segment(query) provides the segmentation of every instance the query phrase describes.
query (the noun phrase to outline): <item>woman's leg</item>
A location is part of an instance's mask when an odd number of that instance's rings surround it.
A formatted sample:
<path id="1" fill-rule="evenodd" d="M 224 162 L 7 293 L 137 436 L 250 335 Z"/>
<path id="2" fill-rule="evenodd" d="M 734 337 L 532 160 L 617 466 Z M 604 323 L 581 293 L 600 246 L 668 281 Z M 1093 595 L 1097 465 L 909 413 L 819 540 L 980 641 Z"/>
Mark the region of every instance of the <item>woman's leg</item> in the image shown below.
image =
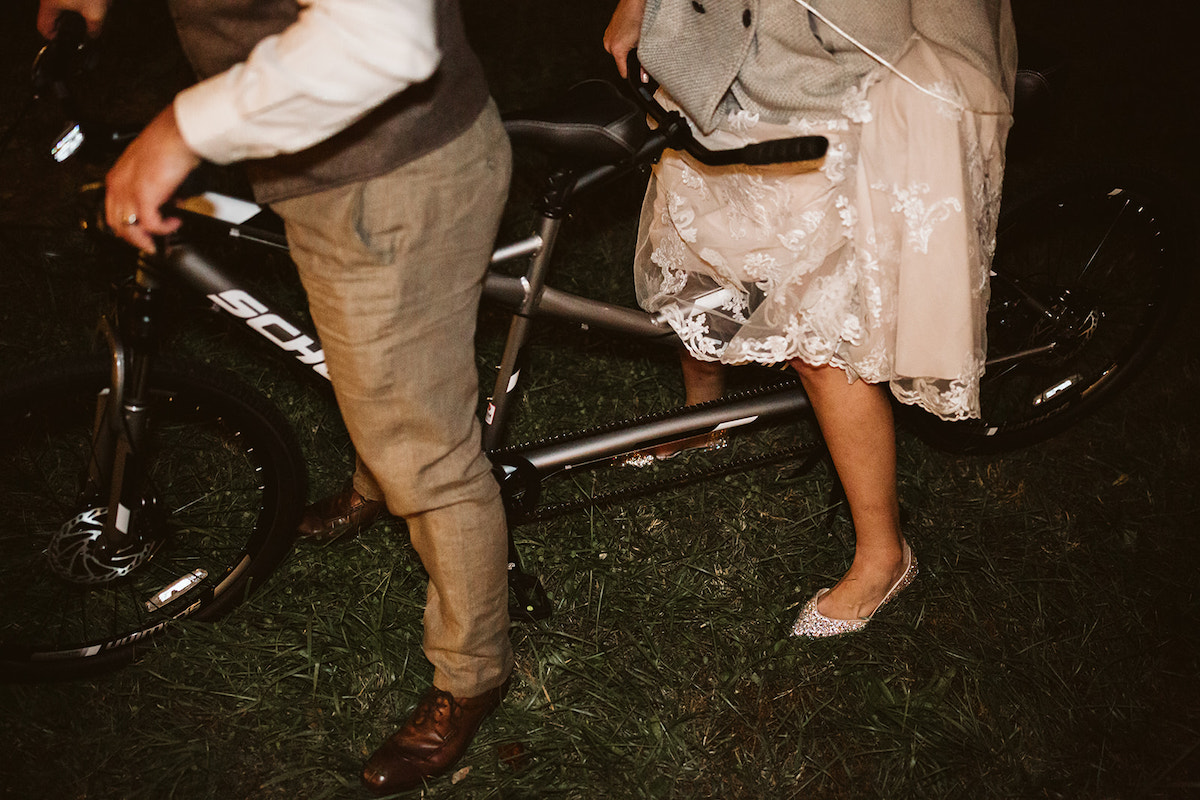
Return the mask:
<path id="1" fill-rule="evenodd" d="M 680 356 L 685 392 L 685 405 L 694 405 L 719 399 L 724 396 L 725 382 L 725 367 L 722 363 L 703 361 L 693 358 L 686 349 L 681 349 Z M 646 450 L 636 452 L 625 458 L 622 463 L 626 466 L 645 467 L 657 460 L 667 459 L 688 450 L 704 448 L 713 449 L 723 446 L 724 434 L 721 430 L 669 442 Z"/>
<path id="2" fill-rule="evenodd" d="M 719 362 L 704 361 L 694 358 L 685 348 L 681 353 L 680 359 L 685 390 L 685 405 L 693 405 L 721 399 L 724 395 L 725 387 L 725 365 Z M 656 458 L 666 458 L 687 450 L 703 448 L 712 449 L 723 445 L 724 431 L 715 431 L 710 433 L 702 434 L 660 446 L 651 451 Z"/>
<path id="3" fill-rule="evenodd" d="M 694 405 L 719 399 L 724 396 L 725 382 L 725 366 L 719 362 L 702 361 L 693 357 L 685 348 L 680 356 L 685 392 L 686 405 Z"/>
<path id="4" fill-rule="evenodd" d="M 856 619 L 871 615 L 904 569 L 896 478 L 895 431 L 890 403 L 882 386 L 859 380 L 849 384 L 845 371 L 831 366 L 814 367 L 797 360 L 792 362 L 808 394 L 836 470 L 846 494 L 855 531 L 855 555 L 850 569 L 820 602 L 819 613 L 833 619 Z"/>

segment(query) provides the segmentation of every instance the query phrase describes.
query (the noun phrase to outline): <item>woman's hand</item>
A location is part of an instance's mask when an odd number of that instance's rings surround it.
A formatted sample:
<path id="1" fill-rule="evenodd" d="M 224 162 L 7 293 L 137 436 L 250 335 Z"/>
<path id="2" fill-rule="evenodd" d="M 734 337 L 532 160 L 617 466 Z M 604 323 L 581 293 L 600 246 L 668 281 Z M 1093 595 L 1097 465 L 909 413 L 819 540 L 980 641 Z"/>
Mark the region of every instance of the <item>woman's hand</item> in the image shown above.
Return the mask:
<path id="1" fill-rule="evenodd" d="M 45 39 L 53 39 L 57 31 L 58 19 L 63 13 L 78 12 L 85 21 L 88 35 L 93 38 L 98 36 L 102 28 L 112 0 L 41 0 L 37 20 L 37 29 Z"/>
<path id="2" fill-rule="evenodd" d="M 646 0 L 620 0 L 616 9 L 604 34 L 603 41 L 605 49 L 614 57 L 618 71 L 622 78 L 627 78 L 627 56 L 632 49 L 636 48 L 640 38 L 640 31 L 645 9 Z M 647 79 L 644 71 L 641 77 L 643 82 Z"/>
<path id="3" fill-rule="evenodd" d="M 106 220 L 111 229 L 123 239 L 144 251 L 155 252 L 153 236 L 169 234 L 178 228 L 180 220 L 163 217 L 159 209 L 168 202 L 189 173 L 199 165 L 201 160 L 188 146 L 179 131 L 172 106 L 167 106 L 142 132 L 123 153 L 106 176 Z"/>

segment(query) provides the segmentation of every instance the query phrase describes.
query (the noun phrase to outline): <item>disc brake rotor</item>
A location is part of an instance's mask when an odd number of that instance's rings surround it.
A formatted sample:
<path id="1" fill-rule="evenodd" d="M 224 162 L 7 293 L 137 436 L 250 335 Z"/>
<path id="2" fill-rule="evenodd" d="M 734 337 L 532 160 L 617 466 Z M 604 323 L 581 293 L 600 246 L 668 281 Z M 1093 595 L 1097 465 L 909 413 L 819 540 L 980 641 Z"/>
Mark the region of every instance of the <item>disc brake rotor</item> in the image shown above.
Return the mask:
<path id="1" fill-rule="evenodd" d="M 120 548 L 111 547 L 103 538 L 105 519 L 108 513 L 106 508 L 97 507 L 85 510 L 66 522 L 52 537 L 46 552 L 52 571 L 59 577 L 73 583 L 92 585 L 111 582 L 127 576 L 151 558 L 162 541 L 134 535 L 132 543 Z"/>

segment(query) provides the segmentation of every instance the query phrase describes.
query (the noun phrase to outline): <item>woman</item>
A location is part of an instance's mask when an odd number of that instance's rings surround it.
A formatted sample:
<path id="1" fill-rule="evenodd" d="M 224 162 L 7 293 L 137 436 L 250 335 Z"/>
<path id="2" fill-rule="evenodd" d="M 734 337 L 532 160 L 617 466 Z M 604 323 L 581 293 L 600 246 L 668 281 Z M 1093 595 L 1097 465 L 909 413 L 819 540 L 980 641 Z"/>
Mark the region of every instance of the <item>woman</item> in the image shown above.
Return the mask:
<path id="1" fill-rule="evenodd" d="M 605 34 L 605 45 L 624 75 L 627 52 L 636 46 L 645 69 L 661 83 L 663 103 L 682 109 L 702 143 L 717 149 L 804 134 L 824 135 L 831 144 L 822 166 L 809 172 L 786 166 L 709 168 L 680 153 L 665 153 L 647 191 L 635 269 L 639 302 L 668 319 L 689 351 L 683 363 L 689 402 L 714 398 L 722 391 L 719 364 L 787 362 L 796 370 L 808 394 L 849 503 L 855 534 L 854 562 L 833 588 L 819 590 L 800 612 L 792 634 L 818 638 L 858 630 L 917 575 L 917 560 L 900 532 L 892 410 L 886 392 L 950 420 L 978 415 L 978 382 L 983 370 L 988 267 L 992 249 L 1016 61 L 1009 0 L 719 0 L 621 0 Z"/>

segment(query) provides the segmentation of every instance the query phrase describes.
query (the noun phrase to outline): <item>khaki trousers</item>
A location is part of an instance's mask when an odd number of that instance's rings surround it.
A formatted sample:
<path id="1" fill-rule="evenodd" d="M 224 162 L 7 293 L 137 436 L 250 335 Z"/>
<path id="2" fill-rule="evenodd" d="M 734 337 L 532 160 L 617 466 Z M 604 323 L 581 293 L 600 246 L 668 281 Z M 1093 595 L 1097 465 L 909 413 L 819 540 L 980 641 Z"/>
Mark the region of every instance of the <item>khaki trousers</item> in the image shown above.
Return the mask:
<path id="1" fill-rule="evenodd" d="M 390 510 L 405 519 L 413 544 L 429 576 L 423 649 L 434 666 L 434 685 L 458 696 L 472 697 L 501 684 L 512 669 L 512 654 L 508 636 L 507 539 L 503 509 L 487 458 L 481 453 L 477 376 L 473 342 L 478 303 L 511 172 L 511 151 L 494 105 L 490 102 L 473 126 L 450 143 L 381 177 L 274 204 L 285 221 L 289 242 L 323 346 L 337 400 L 359 460 L 354 486 L 367 498 L 385 499 Z"/>

